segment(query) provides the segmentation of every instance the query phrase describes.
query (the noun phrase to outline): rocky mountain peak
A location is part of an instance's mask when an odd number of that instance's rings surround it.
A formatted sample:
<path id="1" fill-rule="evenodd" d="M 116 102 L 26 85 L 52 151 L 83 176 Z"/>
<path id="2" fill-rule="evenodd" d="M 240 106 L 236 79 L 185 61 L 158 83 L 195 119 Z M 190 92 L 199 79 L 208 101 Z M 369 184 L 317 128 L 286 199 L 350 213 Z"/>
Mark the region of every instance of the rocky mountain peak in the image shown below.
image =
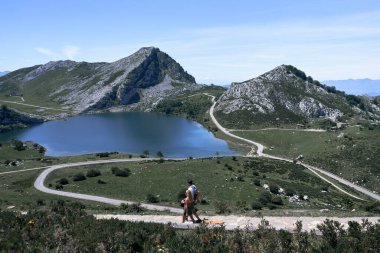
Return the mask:
<path id="1" fill-rule="evenodd" d="M 220 111 L 226 114 L 235 113 L 239 111 L 248 111 L 254 115 L 260 114 L 271 115 L 276 115 L 275 118 L 281 118 L 281 116 L 288 115 L 287 118 L 298 118 L 303 117 L 307 118 L 325 116 L 334 119 L 338 116 L 343 115 L 343 111 L 348 111 L 350 110 L 344 98 L 333 93 L 328 92 L 320 86 L 321 84 L 305 74 L 304 72 L 291 65 L 281 65 L 257 77 L 240 83 L 233 83 L 229 89 L 221 96 L 216 107 L 216 111 Z"/>

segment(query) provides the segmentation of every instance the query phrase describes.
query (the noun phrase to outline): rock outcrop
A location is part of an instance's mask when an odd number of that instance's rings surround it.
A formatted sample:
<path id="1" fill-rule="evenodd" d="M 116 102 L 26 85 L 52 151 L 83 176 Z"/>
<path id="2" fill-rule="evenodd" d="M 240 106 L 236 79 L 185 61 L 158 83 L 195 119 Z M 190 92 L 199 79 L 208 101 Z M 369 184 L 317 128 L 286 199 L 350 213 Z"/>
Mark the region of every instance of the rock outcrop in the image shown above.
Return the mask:
<path id="1" fill-rule="evenodd" d="M 219 98 L 215 110 L 220 113 L 228 114 L 239 111 L 248 111 L 252 114 L 272 114 L 281 111 L 284 118 L 289 114 L 293 114 L 299 117 L 312 118 L 323 116 L 333 119 L 333 120 L 351 110 L 344 97 L 334 93 L 328 92 L 319 82 L 315 81 L 310 77 L 308 77 L 301 71 L 292 66 L 286 65 L 282 65 L 256 78 L 240 83 L 232 83 L 231 87 Z"/>

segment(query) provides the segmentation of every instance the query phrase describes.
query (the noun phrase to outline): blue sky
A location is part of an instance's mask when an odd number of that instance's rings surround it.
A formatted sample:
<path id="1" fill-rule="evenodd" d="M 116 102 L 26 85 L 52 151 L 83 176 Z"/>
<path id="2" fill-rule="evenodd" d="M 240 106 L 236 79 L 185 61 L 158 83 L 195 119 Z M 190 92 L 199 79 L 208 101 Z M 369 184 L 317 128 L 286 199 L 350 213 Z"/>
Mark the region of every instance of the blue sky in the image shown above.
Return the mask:
<path id="1" fill-rule="evenodd" d="M 233 81 L 243 81 L 261 74 L 281 64 L 291 64 L 317 79 L 322 80 L 357 78 L 365 78 L 380 79 L 380 1 L 354 0 L 300 0 L 282 1 L 278 0 L 252 1 L 195 0 L 191 1 L 139 0 L 134 1 L 78 0 L 53 1 L 41 0 L 0 0 L 0 20 L 1 24 L 0 37 L 0 71 L 13 70 L 54 60 L 68 59 L 93 62 L 100 61 L 111 62 L 129 55 L 144 46 L 155 46 L 170 55 L 201 83 L 228 84 Z"/>

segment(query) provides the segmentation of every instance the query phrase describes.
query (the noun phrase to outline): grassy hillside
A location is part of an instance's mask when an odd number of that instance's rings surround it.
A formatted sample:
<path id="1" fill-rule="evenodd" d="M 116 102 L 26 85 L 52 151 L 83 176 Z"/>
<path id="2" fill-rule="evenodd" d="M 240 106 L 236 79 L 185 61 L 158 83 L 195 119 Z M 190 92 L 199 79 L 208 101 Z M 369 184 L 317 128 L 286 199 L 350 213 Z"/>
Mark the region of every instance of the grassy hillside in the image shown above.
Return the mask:
<path id="1" fill-rule="evenodd" d="M 372 126 L 353 126 L 346 129 L 335 132 L 328 132 L 322 133 L 278 130 L 246 131 L 235 131 L 234 134 L 263 143 L 268 149 L 264 151 L 269 154 L 278 155 L 292 159 L 302 154 L 305 162 L 310 163 L 323 168 L 358 184 L 375 191 L 380 192 L 380 167 L 378 154 L 380 154 L 380 128 Z"/>
<path id="2" fill-rule="evenodd" d="M 201 89 L 196 91 L 190 91 L 180 95 L 167 98 L 161 101 L 154 110 L 161 113 L 170 114 L 185 117 L 189 119 L 197 121 L 202 124 L 209 128 L 210 124 L 208 124 L 209 118 L 207 112 L 212 105 L 211 98 L 203 94 L 206 93 L 213 95 L 217 98 L 226 90 L 222 87 L 218 86 L 206 86 Z"/>
<path id="3" fill-rule="evenodd" d="M 183 161 L 147 162 L 101 165 L 72 168 L 54 172 L 49 176 L 46 185 L 55 188 L 62 178 L 68 179 L 68 184 L 63 185 L 63 190 L 142 202 L 150 202 L 148 195 L 152 195 L 159 204 L 174 206 L 179 206 L 179 201 L 186 188 L 187 179 L 193 179 L 201 192 L 204 203 L 199 206 L 203 212 L 230 213 L 228 212 L 254 214 L 253 208 L 266 210 L 279 209 L 303 209 L 311 212 L 326 208 L 339 212 L 353 208 L 360 208 L 362 204 L 347 197 L 333 188 L 301 166 L 279 161 L 275 161 L 263 159 L 233 158 L 227 158 L 199 159 Z M 291 204 L 286 194 L 271 193 L 263 188 L 264 184 L 286 190 L 290 195 L 295 194 L 302 196 L 307 195 L 309 200 Z M 81 173 L 85 174 L 92 170 L 99 170 L 100 176 L 90 177 L 82 181 L 76 181 L 76 174 Z M 125 177 L 117 176 L 112 172 L 116 167 L 120 170 L 128 169 L 129 176 Z"/>

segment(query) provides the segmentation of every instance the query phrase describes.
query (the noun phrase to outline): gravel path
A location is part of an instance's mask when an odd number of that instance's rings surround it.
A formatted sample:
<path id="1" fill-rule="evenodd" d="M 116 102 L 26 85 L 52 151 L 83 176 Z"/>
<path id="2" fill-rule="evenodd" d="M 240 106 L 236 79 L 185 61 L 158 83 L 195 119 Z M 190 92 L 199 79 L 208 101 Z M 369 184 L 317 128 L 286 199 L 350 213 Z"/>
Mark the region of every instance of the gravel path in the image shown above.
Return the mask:
<path id="1" fill-rule="evenodd" d="M 322 129 L 303 129 L 285 128 L 263 128 L 261 129 L 250 129 L 246 130 L 240 129 L 227 129 L 228 131 L 237 132 L 243 132 L 260 131 L 268 131 L 272 130 L 287 131 L 292 131 L 309 132 L 327 132 L 326 130 Z"/>
<path id="2" fill-rule="evenodd" d="M 332 217 L 273 217 L 264 217 L 265 220 L 269 221 L 270 225 L 277 229 L 282 229 L 290 231 L 295 230 L 295 223 L 298 221 L 302 221 L 304 231 L 309 231 L 317 228 L 317 225 L 322 223 L 326 219 L 332 219 L 338 221 L 347 228 L 348 221 L 356 221 L 361 223 L 362 219 L 368 219 L 369 222 L 375 223 L 379 222 L 380 217 L 346 217 L 344 218 Z M 180 228 L 191 229 L 200 225 L 189 222 L 182 223 L 182 216 L 156 215 L 120 215 L 98 214 L 94 216 L 98 219 L 115 219 L 138 222 L 148 222 L 166 224 L 170 223 L 175 227 Z M 224 222 L 224 225 L 227 230 L 242 229 L 248 228 L 251 229 L 257 229 L 263 218 L 256 217 L 251 217 L 228 215 L 230 216 L 205 216 L 200 218 L 206 218 L 210 220 L 219 220 Z M 213 226 L 220 226 L 218 225 L 210 225 Z"/>

